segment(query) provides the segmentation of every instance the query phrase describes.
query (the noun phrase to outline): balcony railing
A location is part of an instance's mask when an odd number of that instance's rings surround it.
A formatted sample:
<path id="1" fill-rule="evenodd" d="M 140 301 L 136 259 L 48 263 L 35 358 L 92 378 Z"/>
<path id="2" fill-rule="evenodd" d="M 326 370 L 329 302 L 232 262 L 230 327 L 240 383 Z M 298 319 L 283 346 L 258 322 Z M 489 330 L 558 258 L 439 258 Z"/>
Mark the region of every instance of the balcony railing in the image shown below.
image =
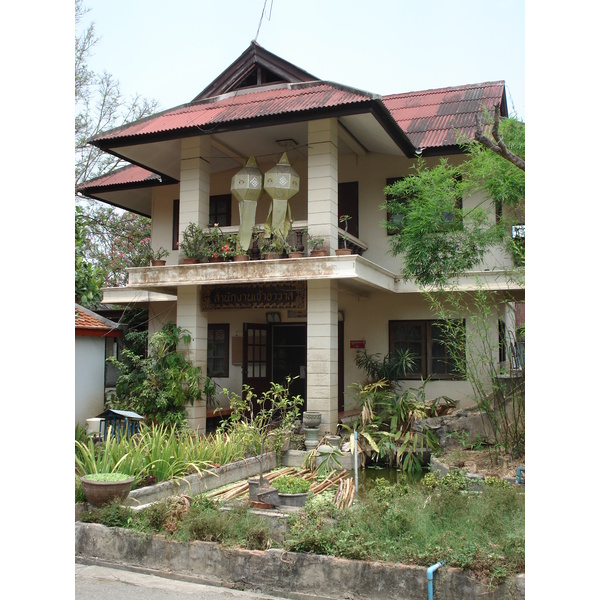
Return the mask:
<path id="1" fill-rule="evenodd" d="M 297 247 L 306 253 L 307 249 L 306 231 L 308 227 L 308 221 L 295 221 L 289 234 L 287 240 L 290 245 Z M 367 244 L 351 234 L 345 234 L 344 229 L 338 228 L 338 248 L 342 248 L 346 247 L 351 249 L 353 254 L 362 255 L 368 248 Z M 227 226 L 219 228 L 226 234 L 233 234 L 239 232 L 239 226 Z M 250 248 L 249 252 L 252 258 L 259 258 L 260 252 L 256 244 Z M 256 229 L 260 231 L 264 230 L 264 225 L 257 225 Z M 346 237 L 346 246 L 344 246 L 344 237 Z"/>

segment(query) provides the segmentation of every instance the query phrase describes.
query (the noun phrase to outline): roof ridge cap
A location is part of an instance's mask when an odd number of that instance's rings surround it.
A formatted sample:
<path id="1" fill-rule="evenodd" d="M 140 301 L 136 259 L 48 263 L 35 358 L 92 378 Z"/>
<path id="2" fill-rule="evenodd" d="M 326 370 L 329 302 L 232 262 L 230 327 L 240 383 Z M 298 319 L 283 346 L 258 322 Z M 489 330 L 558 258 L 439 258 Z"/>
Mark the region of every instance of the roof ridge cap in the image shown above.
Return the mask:
<path id="1" fill-rule="evenodd" d="M 494 80 L 496 81 L 491 81 L 469 84 L 464 84 L 434 88 L 429 88 L 421 90 L 416 90 L 405 92 L 399 92 L 383 96 L 383 100 L 401 96 L 414 95 L 430 93 L 440 93 L 443 91 L 447 90 L 483 87 L 487 87 L 494 84 L 498 85 L 500 84 L 505 85 L 505 80 Z"/>

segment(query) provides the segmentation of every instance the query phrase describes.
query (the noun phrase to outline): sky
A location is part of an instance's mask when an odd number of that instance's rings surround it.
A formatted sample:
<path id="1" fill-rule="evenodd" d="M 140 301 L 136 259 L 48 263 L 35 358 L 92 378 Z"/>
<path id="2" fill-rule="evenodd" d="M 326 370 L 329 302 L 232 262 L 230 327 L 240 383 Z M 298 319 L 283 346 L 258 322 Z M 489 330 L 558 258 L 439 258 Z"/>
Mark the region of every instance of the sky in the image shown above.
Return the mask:
<path id="1" fill-rule="evenodd" d="M 88 64 L 96 72 L 108 71 L 120 81 L 122 91 L 127 97 L 136 94 L 157 100 L 163 110 L 190 101 L 247 49 L 253 40 L 266 49 L 317 77 L 380 95 L 499 80 L 505 80 L 509 110 L 525 119 L 525 0 L 373 0 L 369 2 L 354 0 L 170 0 L 85 0 L 84 4 L 89 10 L 81 25 L 94 21 L 99 41 Z"/>

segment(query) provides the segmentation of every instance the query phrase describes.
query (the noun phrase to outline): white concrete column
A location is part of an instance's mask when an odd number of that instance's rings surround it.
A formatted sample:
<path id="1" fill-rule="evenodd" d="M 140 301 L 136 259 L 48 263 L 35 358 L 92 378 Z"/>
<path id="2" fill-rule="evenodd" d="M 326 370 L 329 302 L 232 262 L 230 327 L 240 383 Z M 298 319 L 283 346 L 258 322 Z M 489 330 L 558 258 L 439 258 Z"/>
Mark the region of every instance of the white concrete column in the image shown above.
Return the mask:
<path id="1" fill-rule="evenodd" d="M 208 136 L 182 139 L 181 146 L 179 234 L 181 240 L 182 233 L 191 222 L 203 228 L 209 226 L 210 170 L 210 140 Z M 193 365 L 198 366 L 202 369 L 202 374 L 206 376 L 207 356 L 207 317 L 200 310 L 200 286 L 178 286 L 177 325 L 190 332 L 192 340 L 190 346 L 181 349 L 188 352 L 188 356 Z M 189 425 L 201 432 L 206 432 L 206 408 L 205 401 L 187 407 Z"/>
<path id="2" fill-rule="evenodd" d="M 338 125 L 336 119 L 325 119 L 316 121 L 309 121 L 308 126 L 308 234 L 325 239 L 325 247 L 330 255 L 334 255 L 338 245 Z"/>
<path id="3" fill-rule="evenodd" d="M 210 141 L 208 136 L 186 138 L 181 141 L 180 197 L 179 233 L 181 239 L 182 233 L 190 223 L 194 223 L 203 228 L 209 226 L 210 168 L 209 158 L 210 154 Z"/>
<path id="4" fill-rule="evenodd" d="M 203 377 L 206 375 L 207 359 L 207 330 L 208 320 L 205 314 L 200 310 L 200 286 L 178 286 L 177 325 L 191 334 L 191 343 L 187 346 L 180 348 L 186 355 L 192 364 L 201 368 Z M 187 406 L 189 427 L 197 429 L 201 433 L 206 432 L 206 403 L 203 399 L 201 402 L 195 402 L 193 406 Z"/>
<path id="5" fill-rule="evenodd" d="M 335 433 L 337 425 L 338 409 L 338 284 L 336 280 L 308 280 L 307 287 L 307 410 L 320 412 L 322 416 L 320 430 L 321 435 L 327 432 Z"/>

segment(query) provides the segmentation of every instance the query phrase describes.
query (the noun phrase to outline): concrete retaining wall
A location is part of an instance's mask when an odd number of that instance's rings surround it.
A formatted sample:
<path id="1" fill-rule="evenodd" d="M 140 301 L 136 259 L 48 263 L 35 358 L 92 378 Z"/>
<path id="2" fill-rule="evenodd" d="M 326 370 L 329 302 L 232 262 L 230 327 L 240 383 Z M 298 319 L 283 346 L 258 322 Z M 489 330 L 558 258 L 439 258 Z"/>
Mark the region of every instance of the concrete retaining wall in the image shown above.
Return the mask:
<path id="1" fill-rule="evenodd" d="M 258 475 L 260 471 L 260 463 L 258 458 L 254 457 L 245 460 L 232 463 L 198 474 L 189 475 L 181 479 L 162 482 L 152 486 L 145 487 L 132 491 L 124 504 L 133 507 L 139 507 L 175 495 L 183 494 L 190 495 L 196 495 Z M 276 459 L 275 452 L 263 454 L 263 473 L 276 468 Z"/>
<path id="2" fill-rule="evenodd" d="M 339 559 L 311 554 L 291 553 L 276 549 L 255 551 L 227 548 L 215 543 L 203 542 L 184 543 L 168 541 L 162 536 L 147 536 L 128 530 L 78 522 L 75 526 L 75 553 L 79 561 L 124 566 L 158 574 L 232 588 L 257 590 L 274 595 L 281 595 L 288 599 L 355 600 L 424 600 L 427 596 L 426 568 L 393 564 Z M 468 573 L 452 568 L 443 567 L 434 574 L 434 597 L 438 600 L 473 600 L 479 598 L 490 600 L 525 599 L 525 580 L 523 575 L 512 579 L 492 591 L 473 580 Z"/>

